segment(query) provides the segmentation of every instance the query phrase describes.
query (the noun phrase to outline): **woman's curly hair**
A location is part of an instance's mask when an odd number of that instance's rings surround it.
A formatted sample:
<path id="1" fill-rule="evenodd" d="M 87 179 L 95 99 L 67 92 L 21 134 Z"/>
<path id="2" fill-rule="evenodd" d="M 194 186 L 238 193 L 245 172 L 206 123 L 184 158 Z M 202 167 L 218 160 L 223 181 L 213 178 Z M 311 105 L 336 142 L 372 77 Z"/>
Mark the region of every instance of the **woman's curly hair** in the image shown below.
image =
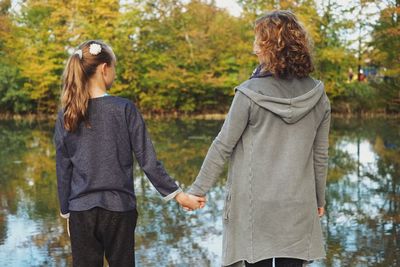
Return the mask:
<path id="1" fill-rule="evenodd" d="M 293 77 L 300 78 L 307 77 L 314 69 L 310 51 L 311 51 L 311 42 L 305 29 L 299 22 L 296 17 L 291 11 L 283 10 L 277 10 L 267 13 L 255 21 L 255 34 L 254 51 L 258 56 L 263 67 L 263 72 L 269 72 L 279 78 L 288 78 Z"/>

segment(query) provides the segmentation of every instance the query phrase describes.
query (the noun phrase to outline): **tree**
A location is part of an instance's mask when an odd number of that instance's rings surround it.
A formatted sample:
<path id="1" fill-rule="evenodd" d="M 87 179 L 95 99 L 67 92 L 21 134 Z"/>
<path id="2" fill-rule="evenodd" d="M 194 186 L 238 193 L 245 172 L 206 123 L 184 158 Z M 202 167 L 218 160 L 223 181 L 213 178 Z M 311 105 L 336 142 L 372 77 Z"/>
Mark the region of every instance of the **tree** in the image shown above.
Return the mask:
<path id="1" fill-rule="evenodd" d="M 228 105 L 233 92 L 233 87 L 237 85 L 242 61 L 247 63 L 251 50 L 251 42 L 247 43 L 243 38 L 244 29 L 239 19 L 231 16 L 225 11 L 203 1 L 192 1 L 186 4 L 178 2 L 162 1 L 146 1 L 144 8 L 142 22 L 138 31 L 136 52 L 140 55 L 142 69 L 139 84 L 140 91 L 139 96 L 140 102 L 144 109 L 161 111 L 201 111 L 206 110 L 223 111 Z"/>
<path id="2" fill-rule="evenodd" d="M 36 102 L 36 112 L 53 112 L 57 109 L 61 83 L 61 77 L 67 58 L 79 43 L 87 39 L 102 39 L 107 42 L 117 39 L 116 32 L 119 15 L 119 1 L 97 1 L 93 3 L 82 1 L 30 0 L 23 3 L 17 20 L 20 33 L 18 37 L 24 45 L 18 52 L 18 67 L 26 81 L 21 86 L 23 91 L 27 93 L 30 99 Z"/>
<path id="3" fill-rule="evenodd" d="M 19 60 L 18 56 L 19 52 L 24 47 L 19 37 L 19 29 L 14 22 L 14 17 L 10 10 L 11 10 L 11 0 L 0 1 L 0 110 L 3 112 L 25 112 L 29 110 L 33 107 L 33 102 L 29 101 L 29 97 L 25 91 L 20 89 L 19 85 L 24 82 L 23 78 L 16 62 Z"/>
<path id="4" fill-rule="evenodd" d="M 400 58 L 399 54 L 400 48 L 400 0 L 396 0 L 394 1 L 388 1 L 388 5 L 380 11 L 380 17 L 377 23 L 373 28 L 371 44 L 373 48 L 371 55 L 373 63 L 381 68 L 381 73 L 384 77 L 383 82 L 373 84 L 379 90 L 381 97 L 385 98 L 386 109 L 389 111 L 400 111 Z"/>

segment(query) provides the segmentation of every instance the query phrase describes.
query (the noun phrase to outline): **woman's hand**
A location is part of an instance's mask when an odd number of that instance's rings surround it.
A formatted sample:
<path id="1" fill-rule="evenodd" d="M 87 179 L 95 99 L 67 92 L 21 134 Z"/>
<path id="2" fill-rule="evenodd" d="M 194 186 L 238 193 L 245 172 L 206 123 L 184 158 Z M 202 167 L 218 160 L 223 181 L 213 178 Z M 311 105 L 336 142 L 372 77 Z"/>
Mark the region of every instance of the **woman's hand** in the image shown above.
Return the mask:
<path id="1" fill-rule="evenodd" d="M 175 197 L 175 199 L 184 209 L 188 211 L 192 211 L 204 207 L 206 202 L 206 198 L 204 197 L 200 197 L 184 193 L 185 192 L 179 192 Z"/>
<path id="2" fill-rule="evenodd" d="M 318 209 L 318 213 L 319 217 L 322 217 L 324 214 L 324 207 L 318 207 L 317 211 Z"/>

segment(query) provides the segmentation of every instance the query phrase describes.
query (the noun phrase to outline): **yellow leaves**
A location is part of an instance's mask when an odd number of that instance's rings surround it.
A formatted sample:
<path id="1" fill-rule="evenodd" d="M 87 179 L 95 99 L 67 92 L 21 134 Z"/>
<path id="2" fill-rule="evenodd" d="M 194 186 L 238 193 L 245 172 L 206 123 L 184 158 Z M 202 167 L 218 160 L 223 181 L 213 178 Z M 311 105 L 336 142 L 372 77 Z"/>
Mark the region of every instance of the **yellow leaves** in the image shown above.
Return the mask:
<path id="1" fill-rule="evenodd" d="M 61 75 L 68 57 L 68 52 L 87 39 L 101 39 L 112 46 L 117 57 L 117 78 L 110 93 L 134 98 L 143 106 L 160 111 L 192 110 L 197 111 L 226 110 L 227 106 L 220 103 L 229 103 L 233 87 L 248 78 L 258 61 L 252 53 L 254 19 L 262 12 L 276 8 L 290 8 L 305 26 L 315 44 L 316 64 L 316 75 L 324 81 L 330 96 L 339 96 L 346 80 L 347 69 L 351 67 L 355 69 L 356 60 L 351 51 L 340 38 L 341 32 L 354 26 L 351 20 L 339 18 L 327 8 L 321 15 L 314 1 L 297 1 L 293 0 L 256 2 L 252 1 L 240 1 L 245 11 L 241 17 L 233 17 L 225 10 L 216 7 L 213 2 L 195 1 L 187 1 L 181 2 L 161 0 L 153 2 L 147 1 L 120 2 L 116 0 L 82 1 L 30 0 L 24 2 L 20 13 L 13 16 L 0 14 L 0 49 L 6 56 L 1 58 L 2 65 L 8 63 L 18 71 L 18 87 L 24 92 L 19 96 L 26 102 L 42 105 L 43 110 L 54 112 L 53 108 L 59 93 L 61 84 Z M 387 66 L 386 75 L 395 76 L 400 73 L 394 52 L 400 31 L 399 26 L 387 27 L 394 13 L 398 14 L 398 9 L 388 8 L 382 11 L 382 22 L 374 38 L 380 42 L 368 56 L 373 61 Z M 330 8 L 341 6 L 332 2 Z"/>
<path id="2" fill-rule="evenodd" d="M 341 48 L 333 47 L 322 49 L 319 55 L 320 59 L 318 60 L 325 60 L 330 62 L 334 64 L 339 64 L 345 60 L 348 54 L 344 49 L 340 47 Z"/>
<path id="3" fill-rule="evenodd" d="M 28 82 L 24 83 L 23 89 L 29 91 L 32 99 L 39 99 L 47 95 L 49 90 L 56 84 L 60 82 L 60 77 L 57 75 L 51 75 L 53 71 L 56 67 L 52 60 L 48 58 L 34 47 L 28 47 L 23 55 L 21 55 L 24 59 L 24 64 L 20 66 L 20 70 L 25 77 L 29 77 Z"/>

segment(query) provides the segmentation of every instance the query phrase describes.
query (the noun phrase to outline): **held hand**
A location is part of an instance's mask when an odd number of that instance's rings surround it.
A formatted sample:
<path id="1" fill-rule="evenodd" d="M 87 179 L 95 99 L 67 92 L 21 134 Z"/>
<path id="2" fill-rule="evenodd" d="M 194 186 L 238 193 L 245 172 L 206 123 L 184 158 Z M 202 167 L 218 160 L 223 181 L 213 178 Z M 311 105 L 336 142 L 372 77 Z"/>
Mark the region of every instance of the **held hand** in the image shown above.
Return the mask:
<path id="1" fill-rule="evenodd" d="M 201 208 L 203 208 L 205 205 L 206 200 L 205 197 L 200 197 L 192 195 L 187 194 L 183 192 L 182 192 L 178 194 L 177 194 L 175 198 L 178 203 L 186 210 L 195 210 Z"/>
<path id="2" fill-rule="evenodd" d="M 324 214 L 324 207 L 318 207 L 317 211 L 318 209 L 318 213 L 319 217 L 322 217 Z"/>
<path id="3" fill-rule="evenodd" d="M 188 194 L 189 199 L 193 199 L 199 203 L 199 209 L 201 209 L 205 207 L 206 201 L 207 201 L 205 197 L 201 197 L 194 195 Z M 183 207 L 184 209 L 188 211 L 192 211 L 196 209 L 192 209 L 188 207 Z"/>

